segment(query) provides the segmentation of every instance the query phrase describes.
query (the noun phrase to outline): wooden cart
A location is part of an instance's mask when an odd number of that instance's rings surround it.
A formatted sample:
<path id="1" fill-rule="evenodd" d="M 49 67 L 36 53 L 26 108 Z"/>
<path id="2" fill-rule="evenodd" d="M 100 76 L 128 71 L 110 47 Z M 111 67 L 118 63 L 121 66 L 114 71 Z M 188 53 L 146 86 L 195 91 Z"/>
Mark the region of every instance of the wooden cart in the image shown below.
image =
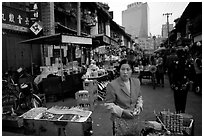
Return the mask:
<path id="1" fill-rule="evenodd" d="M 139 78 L 141 85 L 142 83 L 142 79 L 147 79 L 151 80 L 153 88 L 154 90 L 156 87 L 156 70 L 157 70 L 156 66 L 152 65 L 147 69 L 141 70 L 140 69 Z"/>

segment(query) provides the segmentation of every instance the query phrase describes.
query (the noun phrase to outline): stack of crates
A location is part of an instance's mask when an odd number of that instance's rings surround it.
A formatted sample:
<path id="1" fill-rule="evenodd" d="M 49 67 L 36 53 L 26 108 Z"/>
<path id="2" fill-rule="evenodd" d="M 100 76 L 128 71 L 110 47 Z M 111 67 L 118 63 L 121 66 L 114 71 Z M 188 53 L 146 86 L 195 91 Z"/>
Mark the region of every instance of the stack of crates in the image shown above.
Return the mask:
<path id="1" fill-rule="evenodd" d="M 96 80 L 84 80 L 83 85 L 83 89 L 88 91 L 90 96 L 94 101 L 94 103 L 97 99 L 98 91 L 98 84 Z"/>
<path id="2" fill-rule="evenodd" d="M 83 90 L 81 90 L 75 93 L 75 98 L 77 102 L 77 105 L 83 108 L 84 109 L 90 110 L 93 111 L 94 109 L 94 105 L 95 105 L 97 101 L 98 89 L 97 81 L 95 80 L 85 80 L 83 83 Z"/>
<path id="3" fill-rule="evenodd" d="M 87 110 L 93 111 L 94 109 L 94 100 L 87 90 L 81 90 L 75 93 L 75 97 L 77 104 L 77 106 L 79 106 L 84 109 Z"/>

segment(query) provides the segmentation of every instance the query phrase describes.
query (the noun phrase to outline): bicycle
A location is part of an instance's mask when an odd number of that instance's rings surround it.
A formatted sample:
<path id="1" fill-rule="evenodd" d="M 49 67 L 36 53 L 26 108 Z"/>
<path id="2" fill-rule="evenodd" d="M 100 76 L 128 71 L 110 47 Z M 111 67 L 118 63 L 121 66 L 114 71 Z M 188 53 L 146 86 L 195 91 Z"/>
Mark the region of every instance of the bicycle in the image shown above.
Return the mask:
<path id="1" fill-rule="evenodd" d="M 20 86 L 17 84 L 15 84 L 11 76 L 10 76 L 6 79 L 2 80 L 3 87 L 2 92 L 3 90 L 2 100 L 3 114 L 15 114 L 19 112 L 20 111 L 28 111 L 29 109 L 38 107 L 42 106 L 42 100 L 37 96 L 39 95 L 34 94 L 34 92 L 33 88 L 29 86 L 29 84 L 22 83 Z"/>

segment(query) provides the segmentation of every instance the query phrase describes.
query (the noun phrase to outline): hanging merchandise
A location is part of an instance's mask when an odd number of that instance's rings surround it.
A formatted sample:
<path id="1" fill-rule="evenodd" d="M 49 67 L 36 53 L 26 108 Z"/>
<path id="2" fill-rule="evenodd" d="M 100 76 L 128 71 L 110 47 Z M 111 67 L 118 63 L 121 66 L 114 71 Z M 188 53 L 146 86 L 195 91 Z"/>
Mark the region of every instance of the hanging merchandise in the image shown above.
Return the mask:
<path id="1" fill-rule="evenodd" d="M 78 45 L 75 50 L 75 57 L 77 58 L 81 58 L 81 50 Z"/>

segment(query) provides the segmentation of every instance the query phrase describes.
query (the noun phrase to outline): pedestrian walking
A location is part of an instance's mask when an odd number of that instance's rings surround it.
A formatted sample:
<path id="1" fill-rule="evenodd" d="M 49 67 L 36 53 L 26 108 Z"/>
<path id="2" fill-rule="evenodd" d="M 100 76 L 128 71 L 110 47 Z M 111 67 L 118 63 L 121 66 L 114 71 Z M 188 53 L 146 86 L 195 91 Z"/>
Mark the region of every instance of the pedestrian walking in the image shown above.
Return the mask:
<path id="1" fill-rule="evenodd" d="M 177 54 L 178 58 L 173 61 L 172 83 L 172 88 L 174 92 L 174 98 L 175 108 L 177 113 L 185 113 L 186 104 L 188 89 L 189 91 L 188 69 L 188 70 L 185 54 L 186 55 L 183 49 L 179 49 L 178 51 L 177 49 Z"/>
<path id="2" fill-rule="evenodd" d="M 163 88 L 164 86 L 164 69 L 163 58 L 162 57 L 158 55 L 156 62 L 156 65 L 157 69 L 156 74 L 157 84 L 160 85 L 161 84 Z"/>
<path id="3" fill-rule="evenodd" d="M 173 75 L 174 63 L 173 64 L 174 60 L 176 60 L 178 58 L 176 52 L 176 51 L 173 47 L 170 52 L 170 53 L 169 57 L 168 55 L 165 63 L 165 65 L 167 68 L 167 72 L 170 85 L 172 85 L 172 79 Z"/>
<path id="4" fill-rule="evenodd" d="M 108 84 L 106 90 L 107 88 L 107 93 L 105 101 L 105 105 L 107 106 L 107 109 L 110 109 L 112 114 L 111 118 L 113 122 L 113 127 L 114 135 L 139 135 L 139 132 L 137 132 L 137 128 L 139 125 L 138 121 L 138 117 L 140 113 L 143 109 L 143 102 L 140 87 L 140 82 L 138 79 L 134 78 L 131 77 L 133 70 L 133 66 L 131 62 L 131 61 L 125 59 L 123 60 L 122 60 L 119 66 L 119 70 L 120 76 Z"/>

